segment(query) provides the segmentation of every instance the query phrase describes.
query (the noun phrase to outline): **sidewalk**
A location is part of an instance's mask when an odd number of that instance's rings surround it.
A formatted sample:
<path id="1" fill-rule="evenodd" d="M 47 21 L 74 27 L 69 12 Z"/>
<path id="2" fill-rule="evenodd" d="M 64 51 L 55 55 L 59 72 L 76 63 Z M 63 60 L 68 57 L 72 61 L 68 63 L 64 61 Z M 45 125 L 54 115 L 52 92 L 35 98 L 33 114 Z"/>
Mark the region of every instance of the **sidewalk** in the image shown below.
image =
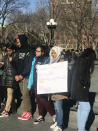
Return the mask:
<path id="1" fill-rule="evenodd" d="M 46 119 L 46 121 L 44 123 L 36 125 L 33 125 L 33 119 L 28 120 L 26 121 L 18 120 L 17 118 L 17 114 L 14 114 L 6 118 L 0 118 L 0 131 L 53 131 L 49 128 L 51 124 L 50 120 Z M 63 131 L 77 131 L 74 129 L 68 128 Z"/>

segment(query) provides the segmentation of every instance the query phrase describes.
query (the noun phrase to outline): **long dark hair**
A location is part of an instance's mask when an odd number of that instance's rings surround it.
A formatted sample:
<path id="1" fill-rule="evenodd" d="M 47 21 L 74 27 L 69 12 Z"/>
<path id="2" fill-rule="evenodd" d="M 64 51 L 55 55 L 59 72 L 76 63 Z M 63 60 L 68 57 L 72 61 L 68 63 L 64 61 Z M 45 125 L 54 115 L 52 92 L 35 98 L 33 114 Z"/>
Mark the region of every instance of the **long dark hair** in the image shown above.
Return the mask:
<path id="1" fill-rule="evenodd" d="M 90 68 L 90 72 L 91 74 L 94 70 L 94 62 L 96 58 L 96 56 L 95 52 L 92 48 L 88 48 L 84 50 L 80 56 L 80 58 L 86 59 L 86 60 L 88 64 L 88 68 Z"/>

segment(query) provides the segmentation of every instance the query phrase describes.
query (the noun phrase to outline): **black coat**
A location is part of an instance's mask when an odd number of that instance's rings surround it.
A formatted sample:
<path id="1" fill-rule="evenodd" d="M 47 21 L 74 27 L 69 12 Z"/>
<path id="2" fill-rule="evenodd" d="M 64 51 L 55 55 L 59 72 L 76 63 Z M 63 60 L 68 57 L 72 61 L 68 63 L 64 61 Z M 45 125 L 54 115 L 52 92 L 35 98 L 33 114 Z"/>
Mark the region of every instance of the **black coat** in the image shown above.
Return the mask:
<path id="1" fill-rule="evenodd" d="M 7 54 L 6 57 L 5 55 L 3 62 L 4 60 L 4 69 L 2 78 L 2 82 L 3 86 L 7 87 L 8 88 L 15 88 L 19 85 L 18 84 L 15 80 L 15 70 L 11 62 L 9 61 L 8 56 Z"/>
<path id="2" fill-rule="evenodd" d="M 90 71 L 89 62 L 86 58 L 82 58 L 81 57 L 77 58 L 77 59 L 74 65 L 73 64 L 72 75 L 72 80 L 71 91 L 71 95 L 72 99 L 75 99 L 77 101 L 88 101 L 88 97 L 90 85 Z"/>
<path id="3" fill-rule="evenodd" d="M 15 75 L 20 75 L 24 70 L 25 66 L 27 63 L 26 62 L 26 58 L 29 52 L 28 53 L 28 48 L 22 47 L 20 48 L 18 48 L 15 52 L 12 58 L 12 60 L 13 58 L 12 63 L 15 67 Z"/>
<path id="4" fill-rule="evenodd" d="M 34 51 L 32 51 L 34 50 L 30 51 L 28 56 L 26 56 L 25 62 L 25 66 L 23 71 L 22 71 L 21 75 L 25 78 L 25 77 L 28 78 L 30 74 L 32 63 L 32 61 L 34 57 Z"/>

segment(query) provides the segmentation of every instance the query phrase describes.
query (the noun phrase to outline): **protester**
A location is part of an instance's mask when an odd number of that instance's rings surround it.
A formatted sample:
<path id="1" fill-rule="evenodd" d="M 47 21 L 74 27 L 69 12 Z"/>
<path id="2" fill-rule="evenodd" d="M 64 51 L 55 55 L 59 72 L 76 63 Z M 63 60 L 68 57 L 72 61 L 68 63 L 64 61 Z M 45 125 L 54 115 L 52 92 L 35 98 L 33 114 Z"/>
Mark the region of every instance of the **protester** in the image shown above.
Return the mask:
<path id="1" fill-rule="evenodd" d="M 22 78 L 20 82 L 19 80 L 19 76 L 22 72 L 23 74 L 23 72 L 25 68 L 26 63 L 27 65 L 26 60 L 27 56 L 28 58 L 29 52 L 29 48 L 27 38 L 24 34 L 21 34 L 16 36 L 17 46 L 16 56 L 14 57 L 12 57 L 12 63 L 15 63 L 15 70 L 16 68 L 15 76 L 15 80 L 18 81 L 19 81 L 19 85 L 21 90 L 21 92 L 23 96 L 23 100 L 26 99 L 25 96 L 27 89 L 28 79 L 26 76 L 23 80 Z M 24 111 L 20 118 L 23 116 L 27 115 L 27 117 L 28 115 L 31 119 L 32 115 L 30 112 Z M 25 109 L 25 105 L 26 107 L 28 106 L 24 104 L 24 101 L 22 101 Z M 28 108 L 30 108 L 29 106 Z"/>
<path id="2" fill-rule="evenodd" d="M 88 48 L 83 51 L 85 52 L 81 52 L 83 53 L 78 57 L 77 58 L 73 66 L 72 73 L 72 79 L 71 94 L 71 98 L 77 101 L 78 103 L 77 119 L 77 123 L 78 131 L 86 131 L 85 127 L 88 117 L 91 107 L 90 106 L 88 95 L 89 95 L 90 81 L 90 75 L 93 71 L 94 67 L 94 61 L 96 57 L 94 50 L 90 48 Z"/>
<path id="3" fill-rule="evenodd" d="M 16 65 L 16 74 L 15 78 L 17 79 L 17 75 L 21 75 L 19 74 L 24 70 L 25 66 L 26 62 L 25 64 L 25 59 L 28 55 L 28 49 L 29 51 L 28 47 L 28 43 L 27 38 L 24 34 L 21 34 L 16 36 L 17 46 L 16 44 L 17 48 L 16 53 L 16 57 L 12 58 L 12 63 L 13 61 Z"/>
<path id="4" fill-rule="evenodd" d="M 47 59 L 44 55 L 44 51 L 42 46 L 38 46 L 36 49 L 36 52 L 35 50 L 36 55 L 33 60 L 32 63 L 31 71 L 30 74 L 29 78 L 28 87 L 26 88 L 31 89 L 32 93 L 33 91 L 35 92 L 35 96 L 38 106 L 39 116 L 33 123 L 33 124 L 37 124 L 43 122 L 44 120 L 44 113 L 45 111 L 49 112 L 50 115 L 53 116 L 53 120 L 55 118 L 55 114 L 53 108 L 51 104 L 48 100 L 48 95 L 38 95 L 37 92 L 37 67 L 36 69 L 37 65 L 40 65 L 48 63 L 48 57 Z"/>
<path id="5" fill-rule="evenodd" d="M 12 44 L 8 44 L 7 47 L 7 53 L 5 57 L 4 55 L 4 59 L 2 63 L 2 66 L 4 66 L 3 76 L 2 80 L 3 78 L 3 87 L 6 87 L 7 91 L 7 96 L 6 105 L 4 110 L 1 114 L 0 117 L 8 117 L 10 112 L 12 102 L 13 98 L 13 92 L 16 87 L 17 89 L 18 84 L 15 80 L 14 75 L 15 77 L 15 72 L 14 65 L 9 61 L 9 57 L 12 56 L 15 50 L 14 51 L 14 46 Z"/>
<path id="6" fill-rule="evenodd" d="M 2 104 L 4 103 L 2 103 L 5 95 L 4 94 L 4 88 L 2 84 L 2 80 L 3 70 L 2 62 L 3 60 L 3 53 L 1 52 L 3 52 L 1 48 L 0 50 L 0 63 L 1 61 L 0 65 L 1 63 L 0 74 L 0 106 Z M 1 109 L 0 110 L 2 110 L 2 107 L 6 105 L 5 104 L 1 106 L 0 107 Z"/>
<path id="7" fill-rule="evenodd" d="M 53 94 L 51 98 L 54 102 L 54 106 L 56 115 L 56 121 L 52 126 L 51 124 L 50 128 L 53 129 L 53 131 L 62 131 L 63 125 L 63 101 L 64 99 L 68 99 L 68 97 L 66 93 L 56 93 L 54 94 Z M 64 58 L 62 58 L 62 53 L 63 49 L 61 47 L 55 46 L 50 50 L 50 64 L 59 62 L 64 61 Z"/>
<path id="8" fill-rule="evenodd" d="M 22 115 L 18 117 L 18 119 L 23 120 L 28 120 L 33 117 L 32 116 L 32 115 L 34 112 L 36 104 L 35 103 L 35 97 L 33 93 L 33 95 L 31 94 L 29 89 L 27 87 L 22 90 L 24 90 L 22 96 L 23 94 L 23 107 L 24 111 Z M 23 71 L 20 75 L 17 75 L 17 79 L 18 77 L 17 81 L 22 81 L 20 80 L 26 79 L 26 82 L 28 82 L 28 78 L 30 74 L 31 67 L 33 58 L 34 58 L 34 54 L 33 50 L 29 52 L 29 56 L 27 58 L 26 56 L 25 64 L 26 62 L 25 67 Z M 32 102 L 31 104 L 31 100 L 32 98 Z M 27 86 L 27 83 L 26 84 Z"/>

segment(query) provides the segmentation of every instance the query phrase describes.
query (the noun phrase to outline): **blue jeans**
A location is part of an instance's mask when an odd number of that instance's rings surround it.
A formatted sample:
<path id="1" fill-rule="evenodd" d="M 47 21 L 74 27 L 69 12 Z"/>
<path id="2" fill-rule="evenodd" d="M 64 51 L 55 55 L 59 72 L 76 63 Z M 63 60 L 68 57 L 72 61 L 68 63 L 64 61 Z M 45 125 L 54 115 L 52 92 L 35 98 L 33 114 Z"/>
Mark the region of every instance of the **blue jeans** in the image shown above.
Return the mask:
<path id="1" fill-rule="evenodd" d="M 63 100 L 58 100 L 54 102 L 54 106 L 56 115 L 56 119 L 57 125 L 58 126 L 61 128 L 62 128 L 63 122 L 63 107 L 62 109 L 63 104 Z"/>
<path id="2" fill-rule="evenodd" d="M 78 131 L 86 131 L 85 128 L 85 127 L 88 117 L 91 107 L 90 108 L 90 103 L 88 102 L 79 102 L 78 106 L 77 117 Z"/>

